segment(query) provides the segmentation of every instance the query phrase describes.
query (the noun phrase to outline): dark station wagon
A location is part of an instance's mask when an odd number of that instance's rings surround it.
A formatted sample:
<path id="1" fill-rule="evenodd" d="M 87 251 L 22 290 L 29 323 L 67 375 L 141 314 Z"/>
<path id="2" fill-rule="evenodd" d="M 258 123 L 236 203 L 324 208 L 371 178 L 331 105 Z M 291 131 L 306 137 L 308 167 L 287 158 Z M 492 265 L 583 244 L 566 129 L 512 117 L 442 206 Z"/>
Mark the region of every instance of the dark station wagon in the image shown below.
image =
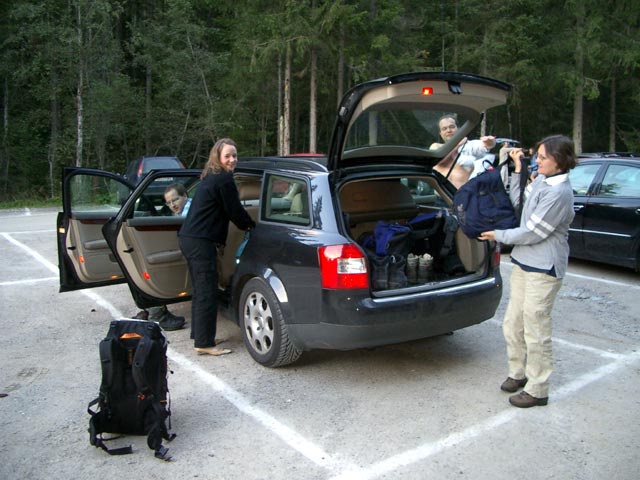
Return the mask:
<path id="1" fill-rule="evenodd" d="M 240 254 L 238 249 L 245 235 L 231 224 L 224 254 L 219 258 L 220 294 L 232 317 L 241 329 L 247 349 L 257 362 L 266 366 L 282 366 L 296 361 L 304 351 L 315 349 L 351 349 L 399 343 L 447 333 L 485 321 L 493 316 L 501 299 L 500 257 L 495 244 L 468 238 L 455 228 L 451 201 L 456 188 L 432 168 L 479 124 L 486 109 L 504 104 L 510 87 L 501 82 L 475 75 L 443 72 L 405 74 L 363 83 L 349 90 L 340 105 L 328 156 L 247 158 L 239 160 L 234 175 L 241 200 L 257 225 Z M 151 171 L 135 188 L 117 175 L 97 170 L 66 168 L 63 177 L 63 209 L 58 218 L 58 242 L 61 291 L 127 282 L 139 308 L 190 300 L 191 290 L 187 266 L 178 246 L 177 235 L 183 218 L 165 215 L 147 196 L 148 188 L 168 177 L 185 185 L 191 197 L 198 187 L 200 170 Z M 434 258 L 428 276 L 400 283 L 378 282 L 371 270 L 376 256 L 363 244 L 380 221 L 403 225 L 420 215 L 430 219 L 424 229 L 427 236 L 410 244 L 410 254 Z M 428 148 L 439 139 L 438 120 L 444 114 L 456 113 L 460 127 L 455 137 L 435 151 Z"/>

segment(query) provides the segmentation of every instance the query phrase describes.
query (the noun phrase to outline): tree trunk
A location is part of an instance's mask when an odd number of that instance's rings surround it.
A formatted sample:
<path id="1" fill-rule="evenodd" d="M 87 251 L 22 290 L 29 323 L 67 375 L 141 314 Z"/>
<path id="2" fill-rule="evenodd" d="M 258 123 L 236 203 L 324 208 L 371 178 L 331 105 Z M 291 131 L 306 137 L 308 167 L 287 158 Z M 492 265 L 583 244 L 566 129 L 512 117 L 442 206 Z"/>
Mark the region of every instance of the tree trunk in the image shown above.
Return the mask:
<path id="1" fill-rule="evenodd" d="M 481 70 L 480 74 L 487 77 L 488 66 L 488 47 L 489 39 L 488 28 L 485 23 L 483 37 L 483 42 L 484 48 L 482 48 L 481 66 Z M 486 113 L 482 117 L 480 128 L 480 136 L 487 136 L 487 118 Z"/>
<path id="2" fill-rule="evenodd" d="M 291 94 L 290 89 L 292 62 L 292 49 L 290 43 L 287 43 L 285 65 L 284 88 L 284 108 L 283 131 L 283 155 L 289 155 L 290 151 L 290 122 Z"/>
<path id="3" fill-rule="evenodd" d="M 455 1 L 455 14 L 454 21 L 453 44 L 453 48 L 454 50 L 452 56 L 452 70 L 457 72 L 458 68 L 458 36 L 457 32 L 460 31 L 459 20 L 459 1 Z"/>
<path id="4" fill-rule="evenodd" d="M 8 79 L 5 75 L 3 85 L 3 120 L 2 143 L 0 150 L 0 166 L 2 166 L 2 194 L 5 198 L 8 188 L 8 182 L 10 158 L 8 152 L 8 140 L 9 118 L 9 94 Z"/>
<path id="5" fill-rule="evenodd" d="M 344 68 L 345 62 L 344 58 L 345 42 L 345 37 L 344 26 L 342 25 L 340 29 L 339 47 L 338 56 L 338 66 L 337 70 L 338 74 L 337 85 L 337 105 L 339 106 L 343 96 L 344 96 L 344 74 L 345 76 Z"/>
<path id="6" fill-rule="evenodd" d="M 309 153 L 316 153 L 317 149 L 317 73 L 317 61 L 318 55 L 317 50 L 315 47 L 311 49 L 311 66 L 310 85 L 309 130 Z"/>
<path id="7" fill-rule="evenodd" d="M 145 155 L 151 155 L 152 145 L 151 139 L 152 119 L 152 69 L 151 65 L 146 65 L 145 92 L 145 125 L 144 129 L 145 143 Z"/>
<path id="8" fill-rule="evenodd" d="M 584 63 L 583 38 L 585 14 L 584 9 L 584 5 L 581 1 L 576 3 L 576 35 L 575 72 L 575 86 L 573 112 L 573 137 L 575 152 L 578 154 L 582 152 L 582 134 L 584 85 Z"/>
<path id="9" fill-rule="evenodd" d="M 609 151 L 614 152 L 616 151 L 616 99 L 617 95 L 616 84 L 616 78 L 614 75 L 611 80 L 611 88 L 609 118 Z"/>
<path id="10" fill-rule="evenodd" d="M 56 154 L 58 146 L 58 142 L 60 127 L 60 117 L 59 113 L 60 109 L 57 91 L 57 80 L 55 74 L 52 74 L 52 90 L 51 101 L 50 124 L 51 133 L 47 156 L 49 170 L 50 198 L 53 198 L 55 194 L 53 177 L 56 158 Z"/>
<path id="11" fill-rule="evenodd" d="M 81 6 L 78 1 L 77 8 L 77 36 L 79 51 L 79 62 L 78 81 L 76 99 L 77 124 L 76 128 L 77 132 L 76 153 L 76 158 L 75 165 L 78 167 L 82 167 L 83 159 L 83 127 L 84 119 L 83 92 L 84 88 L 83 84 L 84 76 L 84 67 L 83 42 L 82 25 Z"/>
<path id="12" fill-rule="evenodd" d="M 277 102 L 278 135 L 277 144 L 277 153 L 279 156 L 283 156 L 284 146 L 284 133 L 283 129 L 284 125 L 283 118 L 283 92 L 284 88 L 283 84 L 282 65 L 282 55 L 280 52 L 278 55 L 277 69 L 278 67 Z"/>

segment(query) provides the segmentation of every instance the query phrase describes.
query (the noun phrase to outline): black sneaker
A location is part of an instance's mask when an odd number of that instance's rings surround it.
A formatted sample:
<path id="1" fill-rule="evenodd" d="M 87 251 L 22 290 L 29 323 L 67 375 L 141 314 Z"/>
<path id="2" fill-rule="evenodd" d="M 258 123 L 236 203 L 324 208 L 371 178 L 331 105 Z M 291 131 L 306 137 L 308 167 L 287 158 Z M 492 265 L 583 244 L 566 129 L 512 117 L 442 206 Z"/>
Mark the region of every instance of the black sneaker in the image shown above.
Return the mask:
<path id="1" fill-rule="evenodd" d="M 166 331 L 173 331 L 182 329 L 185 323 L 184 317 L 178 317 L 171 319 L 166 319 L 159 322 L 161 328 Z"/>
<path id="2" fill-rule="evenodd" d="M 168 309 L 163 319 L 158 322 L 161 328 L 166 331 L 172 331 L 182 329 L 185 323 L 185 317 L 181 316 L 177 316 L 172 314 Z"/>
<path id="3" fill-rule="evenodd" d="M 136 315 L 132 317 L 133 319 L 144 320 L 148 320 L 148 312 L 145 310 L 140 310 Z"/>

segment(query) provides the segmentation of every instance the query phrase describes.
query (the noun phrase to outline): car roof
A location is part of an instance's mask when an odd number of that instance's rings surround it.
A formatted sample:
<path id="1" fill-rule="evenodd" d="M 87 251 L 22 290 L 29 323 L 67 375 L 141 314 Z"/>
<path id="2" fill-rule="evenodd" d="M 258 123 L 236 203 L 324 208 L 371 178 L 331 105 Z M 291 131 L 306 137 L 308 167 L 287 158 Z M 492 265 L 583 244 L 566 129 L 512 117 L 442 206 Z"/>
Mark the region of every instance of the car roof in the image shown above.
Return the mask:
<path id="1" fill-rule="evenodd" d="M 594 153 L 588 152 L 590 153 L 582 153 L 578 155 L 578 158 L 587 160 L 588 159 L 623 159 L 640 160 L 640 155 L 632 152 L 598 152 Z"/>
<path id="2" fill-rule="evenodd" d="M 260 171 L 277 169 L 278 170 L 288 170 L 304 172 L 327 172 L 327 158 L 325 155 L 315 154 L 313 155 L 279 156 L 243 157 L 238 159 L 238 167 L 243 169 L 258 170 Z"/>

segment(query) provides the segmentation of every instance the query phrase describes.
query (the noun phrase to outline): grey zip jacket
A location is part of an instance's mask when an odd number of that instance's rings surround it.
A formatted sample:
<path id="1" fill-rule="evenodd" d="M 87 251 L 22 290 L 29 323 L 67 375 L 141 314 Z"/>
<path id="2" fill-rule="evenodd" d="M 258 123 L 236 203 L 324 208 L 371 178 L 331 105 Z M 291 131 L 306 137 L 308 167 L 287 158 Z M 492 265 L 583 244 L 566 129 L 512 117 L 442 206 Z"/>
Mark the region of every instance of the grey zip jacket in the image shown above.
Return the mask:
<path id="1" fill-rule="evenodd" d="M 559 174 L 548 178 L 543 175 L 538 175 L 533 182 L 526 187 L 524 206 L 519 228 L 495 231 L 495 240 L 505 244 L 515 245 L 510 256 L 520 264 L 543 270 L 550 270 L 555 267 L 555 276 L 563 279 L 567 269 L 569 252 L 568 231 L 575 215 L 573 207 L 573 193 L 568 174 Z M 520 188 L 519 174 L 512 174 L 510 180 L 510 197 L 516 211 L 519 206 Z"/>

